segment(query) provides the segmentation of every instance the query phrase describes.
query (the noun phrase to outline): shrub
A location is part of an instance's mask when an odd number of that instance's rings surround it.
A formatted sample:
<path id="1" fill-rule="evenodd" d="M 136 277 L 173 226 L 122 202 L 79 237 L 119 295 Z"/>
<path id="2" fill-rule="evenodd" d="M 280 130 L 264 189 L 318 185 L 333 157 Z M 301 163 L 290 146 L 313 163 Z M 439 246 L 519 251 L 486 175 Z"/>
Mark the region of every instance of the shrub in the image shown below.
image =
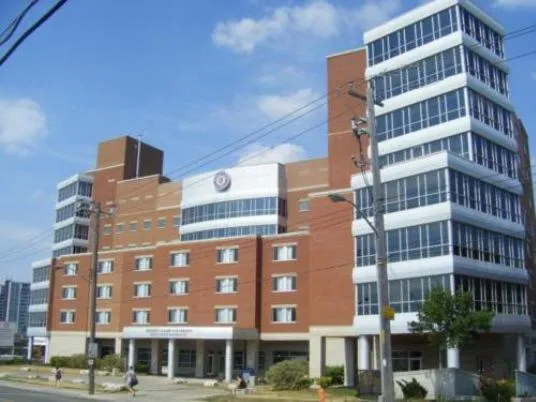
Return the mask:
<path id="1" fill-rule="evenodd" d="M 342 366 L 330 366 L 326 367 L 325 374 L 326 377 L 331 377 L 332 381 L 331 385 L 340 385 L 344 384 L 344 366 L 340 365 Z"/>
<path id="2" fill-rule="evenodd" d="M 70 358 L 67 356 L 55 356 L 51 357 L 49 362 L 50 366 L 57 367 L 69 367 L 69 366 L 68 362 Z"/>
<path id="3" fill-rule="evenodd" d="M 145 373 L 145 374 L 149 373 L 150 369 L 149 365 L 142 363 L 136 363 L 134 368 L 136 373 Z"/>
<path id="4" fill-rule="evenodd" d="M 68 368 L 84 369 L 88 367 L 88 365 L 87 358 L 85 354 L 77 354 L 70 356 L 68 362 Z"/>
<path id="5" fill-rule="evenodd" d="M 312 380 L 307 377 L 308 373 L 308 362 L 301 360 L 285 360 L 270 367 L 266 374 L 266 380 L 271 385 L 274 390 L 298 390 L 307 388 L 311 386 Z"/>
<path id="6" fill-rule="evenodd" d="M 104 370 L 112 371 L 114 369 L 121 370 L 119 371 L 124 371 L 123 358 L 119 355 L 113 354 L 109 354 L 100 359 L 97 360 L 97 368 Z"/>
<path id="7" fill-rule="evenodd" d="M 426 397 L 427 391 L 415 378 L 412 378 L 412 381 L 403 380 L 401 381 L 397 381 L 397 383 L 400 387 L 404 396 L 404 399 L 423 399 Z"/>
<path id="8" fill-rule="evenodd" d="M 332 377 L 327 376 L 323 376 L 315 379 L 317 385 L 322 388 L 325 389 L 332 385 Z"/>
<path id="9" fill-rule="evenodd" d="M 483 397 L 488 401 L 493 402 L 506 402 L 511 400 L 511 398 L 515 396 L 515 385 L 512 381 L 506 380 L 497 380 L 486 378 L 481 377 L 480 382 L 480 392 Z"/>

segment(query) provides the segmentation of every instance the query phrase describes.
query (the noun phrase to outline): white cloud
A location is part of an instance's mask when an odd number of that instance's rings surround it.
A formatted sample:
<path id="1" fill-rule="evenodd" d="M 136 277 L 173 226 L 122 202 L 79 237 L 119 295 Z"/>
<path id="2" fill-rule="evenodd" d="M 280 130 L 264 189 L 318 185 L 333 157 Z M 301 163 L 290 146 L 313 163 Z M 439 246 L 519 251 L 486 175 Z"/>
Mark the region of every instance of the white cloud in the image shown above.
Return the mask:
<path id="1" fill-rule="evenodd" d="M 357 28 L 363 30 L 384 21 L 401 8 L 401 0 L 365 0 L 363 4 L 355 8 L 350 9 L 336 6 L 326 0 L 317 0 L 304 5 L 292 7 L 278 7 L 270 13 L 258 19 L 246 18 L 236 21 L 231 20 L 217 23 L 212 35 L 212 40 L 216 45 L 229 48 L 238 53 L 251 54 L 258 45 L 266 41 L 280 38 L 293 32 L 301 33 L 321 38 L 329 38 L 339 35 L 342 28 Z"/>
<path id="2" fill-rule="evenodd" d="M 304 73 L 295 67 L 293 66 L 286 66 L 281 68 L 281 67 L 271 69 L 277 71 L 273 73 L 265 73 L 258 76 L 258 81 L 262 84 L 269 85 L 273 85 L 279 83 L 283 81 L 300 79 L 304 77 Z"/>
<path id="3" fill-rule="evenodd" d="M 510 8 L 517 7 L 536 7 L 536 0 L 496 0 L 494 4 L 495 6 L 500 7 Z"/>
<path id="4" fill-rule="evenodd" d="M 264 114 L 272 119 L 278 119 L 295 110 L 306 105 L 319 98 L 319 94 L 315 92 L 310 88 L 306 88 L 284 95 L 262 95 L 257 101 L 257 106 Z M 303 111 L 304 113 L 308 108 L 304 108 Z M 316 105 L 311 105 L 309 108 L 314 106 Z"/>
<path id="5" fill-rule="evenodd" d="M 252 165 L 268 163 L 274 163 L 278 162 L 283 164 L 297 161 L 305 159 L 308 157 L 306 150 L 302 146 L 294 144 L 288 143 L 281 144 L 274 147 L 265 146 L 259 143 L 248 145 L 240 155 L 238 165 Z"/>
<path id="6" fill-rule="evenodd" d="M 10 100 L 0 98 L 0 148 L 2 148 L 8 153 L 21 154 L 25 154 L 34 149 L 38 140 L 45 136 L 47 119 L 39 104 L 31 99 L 25 98 Z"/>

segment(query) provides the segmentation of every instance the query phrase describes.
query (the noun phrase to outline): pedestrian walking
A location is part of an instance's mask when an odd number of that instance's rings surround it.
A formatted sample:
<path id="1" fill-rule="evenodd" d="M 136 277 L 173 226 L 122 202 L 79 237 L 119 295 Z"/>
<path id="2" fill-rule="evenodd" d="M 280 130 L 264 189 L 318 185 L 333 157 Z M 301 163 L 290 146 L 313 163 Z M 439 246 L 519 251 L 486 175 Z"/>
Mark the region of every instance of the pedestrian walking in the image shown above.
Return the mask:
<path id="1" fill-rule="evenodd" d="M 56 367 L 55 370 L 55 383 L 56 387 L 57 387 L 61 386 L 61 382 L 63 375 L 63 371 L 58 367 Z"/>
<path id="2" fill-rule="evenodd" d="M 125 379 L 127 388 L 134 398 L 136 395 L 136 391 L 134 387 L 138 384 L 137 376 L 136 375 L 134 370 L 132 366 L 130 366 L 126 374 L 125 375 Z"/>

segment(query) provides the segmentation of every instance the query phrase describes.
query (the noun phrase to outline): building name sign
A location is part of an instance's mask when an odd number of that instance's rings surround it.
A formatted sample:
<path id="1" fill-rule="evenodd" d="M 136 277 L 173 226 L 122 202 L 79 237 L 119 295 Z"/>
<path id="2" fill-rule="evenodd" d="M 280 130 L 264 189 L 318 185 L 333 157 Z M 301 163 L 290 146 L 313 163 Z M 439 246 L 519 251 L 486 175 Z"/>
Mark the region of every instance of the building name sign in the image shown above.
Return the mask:
<path id="1" fill-rule="evenodd" d="M 233 339 L 233 329 L 230 327 L 215 328 L 205 327 L 124 327 L 122 334 L 123 338 L 152 339 L 171 339 L 175 338 L 180 339 Z"/>

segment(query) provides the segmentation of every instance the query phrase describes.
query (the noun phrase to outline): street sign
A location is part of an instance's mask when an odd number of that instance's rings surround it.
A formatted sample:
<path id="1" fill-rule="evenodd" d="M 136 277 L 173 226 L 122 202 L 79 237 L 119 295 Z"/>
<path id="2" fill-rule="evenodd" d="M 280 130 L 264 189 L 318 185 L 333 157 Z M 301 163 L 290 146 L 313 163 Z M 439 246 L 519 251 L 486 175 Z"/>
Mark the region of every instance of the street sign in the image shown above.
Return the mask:
<path id="1" fill-rule="evenodd" d="M 88 362 L 88 364 L 90 367 L 93 366 L 94 362 L 94 359 L 89 359 Z"/>
<path id="2" fill-rule="evenodd" d="M 94 359 L 98 357 L 98 343 L 89 343 L 88 346 L 88 358 L 90 359 Z"/>

